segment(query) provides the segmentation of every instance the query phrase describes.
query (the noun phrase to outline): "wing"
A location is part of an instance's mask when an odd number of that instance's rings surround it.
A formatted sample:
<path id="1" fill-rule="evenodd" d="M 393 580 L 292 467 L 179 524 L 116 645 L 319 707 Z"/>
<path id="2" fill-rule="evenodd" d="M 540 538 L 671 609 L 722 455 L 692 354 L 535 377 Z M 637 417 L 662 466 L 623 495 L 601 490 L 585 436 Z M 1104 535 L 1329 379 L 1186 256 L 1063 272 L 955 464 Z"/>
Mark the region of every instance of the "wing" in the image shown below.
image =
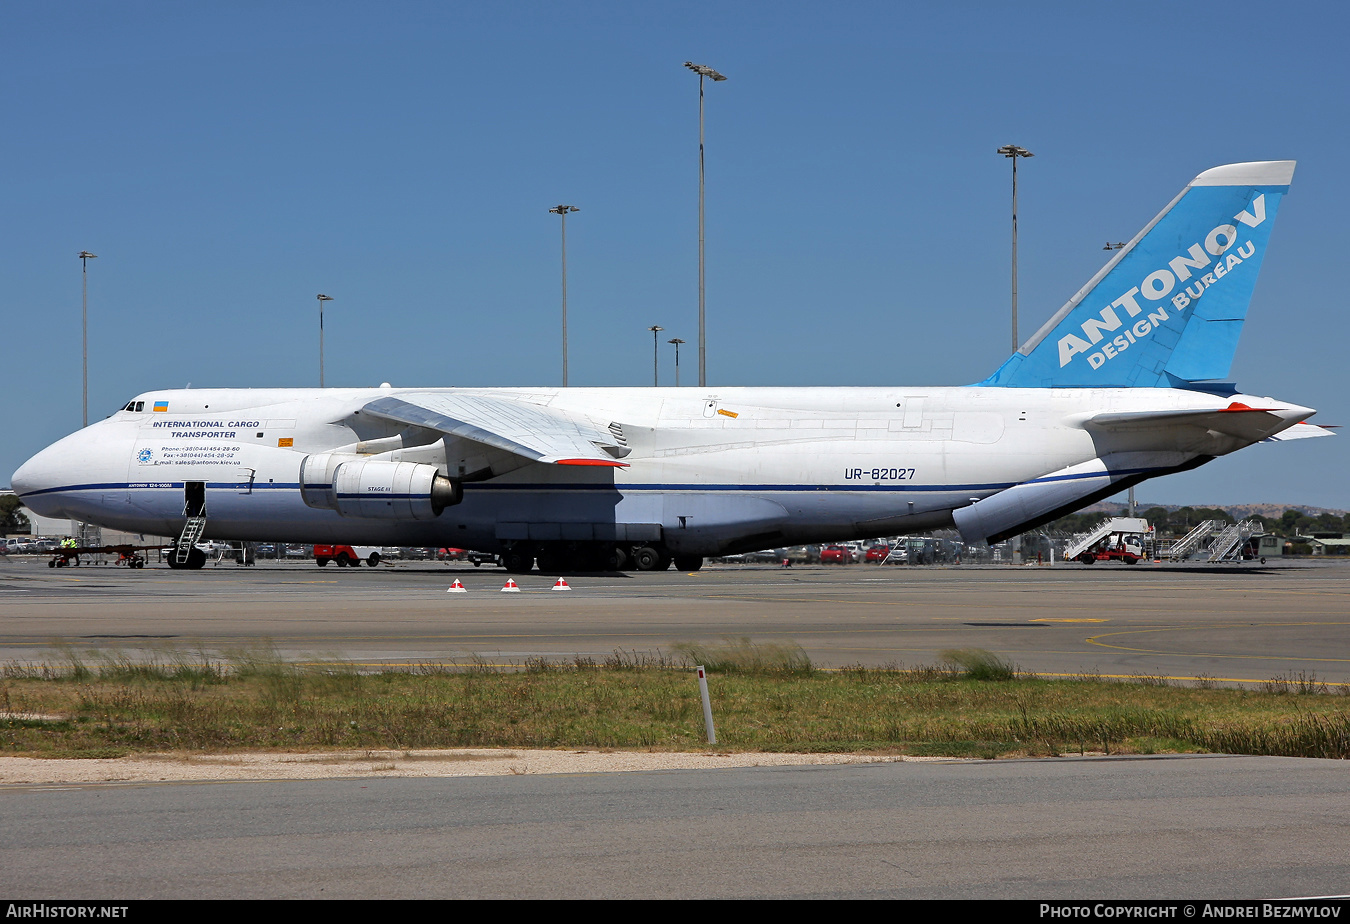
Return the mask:
<path id="1" fill-rule="evenodd" d="M 381 397 L 362 407 L 364 413 L 409 425 L 435 430 L 514 454 L 530 461 L 562 465 L 627 466 L 618 460 L 630 451 L 619 442 L 614 433 L 582 417 L 525 401 L 497 396 L 424 392 Z"/>

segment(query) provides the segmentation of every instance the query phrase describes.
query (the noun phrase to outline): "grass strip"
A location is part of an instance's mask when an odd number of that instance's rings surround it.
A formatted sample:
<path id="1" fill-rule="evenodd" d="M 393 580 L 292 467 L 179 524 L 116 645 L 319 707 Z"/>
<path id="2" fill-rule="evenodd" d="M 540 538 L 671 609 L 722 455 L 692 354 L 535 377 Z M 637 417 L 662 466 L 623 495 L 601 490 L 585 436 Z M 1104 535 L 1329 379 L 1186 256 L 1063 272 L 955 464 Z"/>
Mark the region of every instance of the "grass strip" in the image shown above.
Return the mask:
<path id="1" fill-rule="evenodd" d="M 0 672 L 0 754 L 46 757 L 109 757 L 144 752 L 181 751 L 210 753 L 249 750 L 401 749 L 465 747 L 705 750 L 699 694 L 689 665 L 707 664 L 721 750 L 855 751 L 984 758 L 1073 754 L 1209 752 L 1335 758 L 1350 758 L 1350 697 L 1345 686 L 1329 686 L 1307 676 L 1276 678 L 1257 689 L 1218 688 L 1212 682 L 1183 687 L 1151 676 L 1120 683 L 1091 678 L 1047 680 L 1025 675 L 988 652 L 947 652 L 941 665 L 817 671 L 797 648 L 753 645 L 743 640 L 711 649 L 686 648 L 673 657 L 620 652 L 602 662 L 579 658 L 565 664 L 536 659 L 510 669 L 484 663 L 453 670 L 430 664 L 416 669 L 364 672 L 345 665 L 302 666 L 265 652 L 235 653 L 223 660 L 174 654 L 147 663 L 107 654 L 87 662 L 69 653 L 61 670 L 30 670 L 11 665 Z"/>

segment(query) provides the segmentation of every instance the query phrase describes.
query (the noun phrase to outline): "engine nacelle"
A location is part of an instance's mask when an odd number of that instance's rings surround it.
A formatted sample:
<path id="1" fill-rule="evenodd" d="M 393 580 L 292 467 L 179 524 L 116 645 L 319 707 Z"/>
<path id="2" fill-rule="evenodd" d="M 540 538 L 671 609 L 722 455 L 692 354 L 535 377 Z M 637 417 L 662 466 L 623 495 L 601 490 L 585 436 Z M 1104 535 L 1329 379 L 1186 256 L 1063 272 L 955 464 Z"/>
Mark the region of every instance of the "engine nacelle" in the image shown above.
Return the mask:
<path id="1" fill-rule="evenodd" d="M 441 474 L 435 466 L 419 463 L 352 459 L 330 454 L 307 456 L 301 467 L 301 487 L 303 500 L 308 506 L 336 510 L 339 514 L 350 517 L 406 520 L 423 520 L 435 518 L 446 508 L 462 501 L 462 486 Z"/>

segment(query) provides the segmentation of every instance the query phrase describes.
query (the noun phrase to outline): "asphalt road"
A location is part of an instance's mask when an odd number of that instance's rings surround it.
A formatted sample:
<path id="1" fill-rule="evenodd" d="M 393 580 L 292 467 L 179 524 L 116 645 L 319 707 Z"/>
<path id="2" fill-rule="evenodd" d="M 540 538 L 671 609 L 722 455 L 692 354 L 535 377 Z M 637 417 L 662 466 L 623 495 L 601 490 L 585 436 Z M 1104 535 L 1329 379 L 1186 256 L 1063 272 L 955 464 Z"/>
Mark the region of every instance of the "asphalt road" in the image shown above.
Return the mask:
<path id="1" fill-rule="evenodd" d="M 994 651 L 1027 670 L 1052 675 L 1203 677 L 1253 682 L 1300 673 L 1335 682 L 1350 682 L 1350 563 L 1299 562 L 1267 567 L 1124 565 L 1033 567 L 723 567 L 692 573 L 576 575 L 570 592 L 552 592 L 553 575 L 518 576 L 521 594 L 501 593 L 505 571 L 417 562 L 376 569 L 319 569 L 311 564 L 229 565 L 186 573 L 151 567 L 135 572 L 109 566 L 53 570 L 18 557 L 0 563 L 0 662 L 59 663 L 59 648 L 143 655 L 168 649 L 215 652 L 271 647 L 288 659 L 338 658 L 363 664 L 459 663 L 474 657 L 520 664 L 528 657 L 604 657 L 615 651 L 668 652 L 681 643 L 715 643 L 729 637 L 801 646 L 819 666 L 935 663 L 943 650 L 976 647 Z M 452 579 L 459 577 L 470 592 L 447 594 Z"/>
<path id="2" fill-rule="evenodd" d="M 29 898 L 488 898 L 671 898 L 804 897 L 1109 899 L 1272 898 L 1346 893 L 1350 865 L 1343 845 L 1350 830 L 1350 767 L 1339 761 L 1210 756 L 954 762 L 437 779 L 381 779 L 301 782 L 0 787 L 0 891 Z"/>

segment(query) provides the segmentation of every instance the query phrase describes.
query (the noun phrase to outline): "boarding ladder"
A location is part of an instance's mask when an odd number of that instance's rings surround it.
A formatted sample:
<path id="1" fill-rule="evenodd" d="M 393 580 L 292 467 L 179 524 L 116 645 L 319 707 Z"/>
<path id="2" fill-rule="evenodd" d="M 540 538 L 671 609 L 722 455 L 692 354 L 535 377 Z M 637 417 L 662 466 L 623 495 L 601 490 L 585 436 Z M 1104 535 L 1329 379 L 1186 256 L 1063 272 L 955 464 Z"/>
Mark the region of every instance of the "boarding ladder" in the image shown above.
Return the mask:
<path id="1" fill-rule="evenodd" d="M 1181 561 L 1190 556 L 1200 545 L 1204 538 L 1211 534 L 1218 521 L 1212 520 L 1205 520 L 1193 529 L 1184 537 L 1173 545 L 1168 552 L 1169 558 L 1174 561 Z"/>
<path id="2" fill-rule="evenodd" d="M 1065 561 L 1072 561 L 1088 549 L 1117 530 L 1114 519 L 1108 519 L 1099 524 L 1093 531 L 1079 535 L 1068 543 L 1064 550 L 1063 557 Z"/>
<path id="3" fill-rule="evenodd" d="M 182 532 L 176 543 L 174 560 L 176 564 L 182 565 L 188 561 L 189 554 L 203 534 L 207 518 L 203 515 L 188 517 Z"/>
<path id="4" fill-rule="evenodd" d="M 1208 550 L 1207 561 L 1216 562 L 1224 560 L 1236 552 L 1240 554 L 1241 546 L 1251 537 L 1257 525 L 1254 520 L 1245 520 L 1230 525 L 1224 529 Z"/>

